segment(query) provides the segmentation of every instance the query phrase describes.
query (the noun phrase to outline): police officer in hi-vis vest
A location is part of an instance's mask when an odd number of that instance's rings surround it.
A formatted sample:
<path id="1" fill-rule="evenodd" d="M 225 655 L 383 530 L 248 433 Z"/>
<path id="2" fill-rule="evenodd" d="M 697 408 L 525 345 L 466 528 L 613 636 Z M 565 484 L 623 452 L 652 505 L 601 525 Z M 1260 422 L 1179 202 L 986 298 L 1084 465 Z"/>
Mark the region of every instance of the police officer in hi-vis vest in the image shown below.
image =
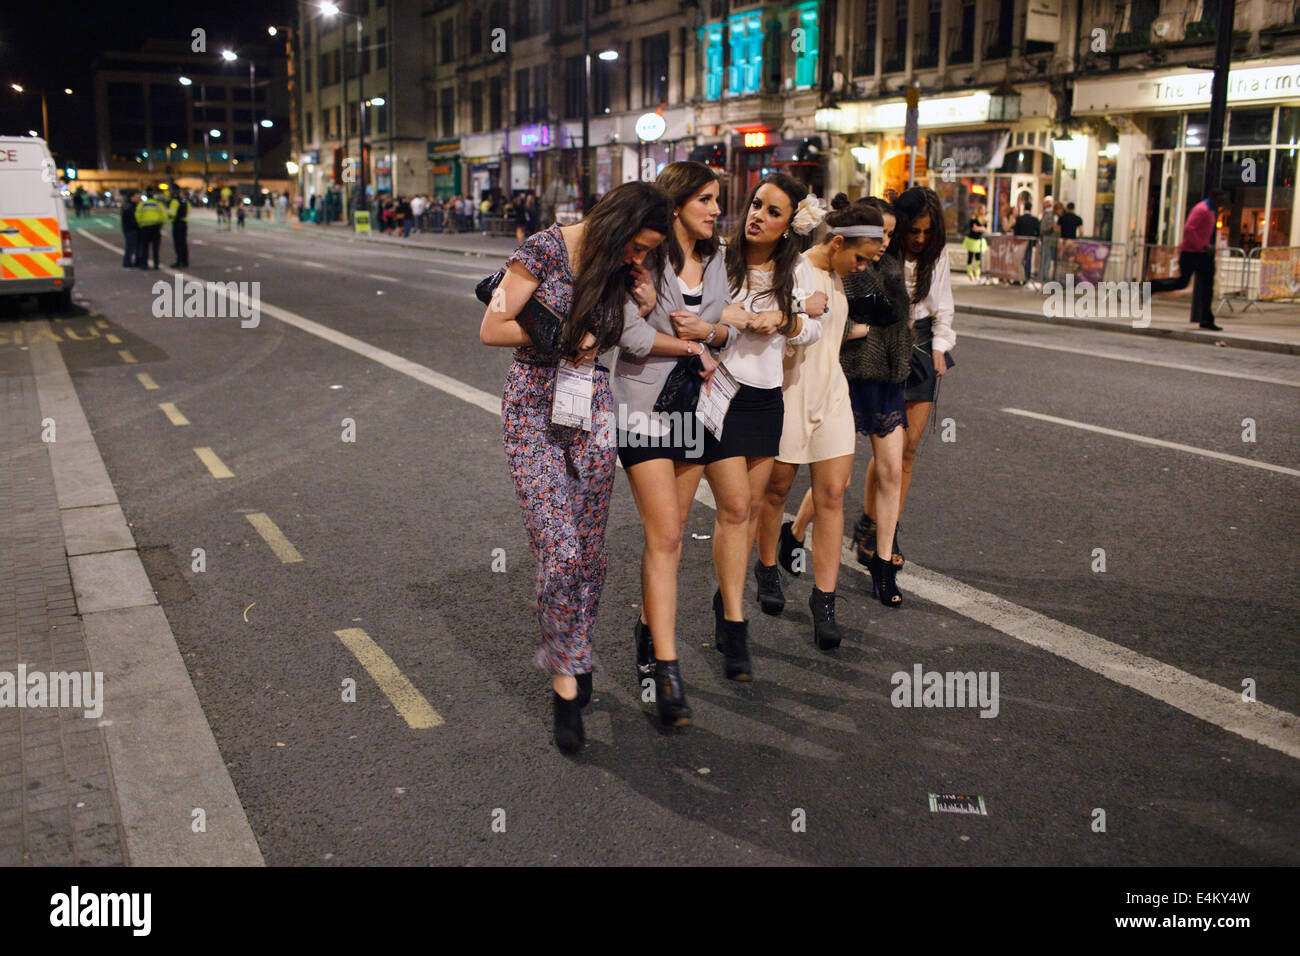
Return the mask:
<path id="1" fill-rule="evenodd" d="M 139 230 L 136 265 L 140 269 L 149 269 L 150 252 L 152 252 L 153 269 L 159 268 L 159 255 L 161 239 L 161 228 L 167 217 L 163 206 L 155 197 L 152 187 L 145 190 L 145 197 L 138 202 L 134 214 Z"/>
<path id="2" fill-rule="evenodd" d="M 171 264 L 170 268 L 189 268 L 188 257 L 187 233 L 188 225 L 188 203 L 184 194 L 173 183 L 172 188 L 172 199 L 168 207 L 168 216 L 171 226 L 175 256 L 175 261 Z"/>

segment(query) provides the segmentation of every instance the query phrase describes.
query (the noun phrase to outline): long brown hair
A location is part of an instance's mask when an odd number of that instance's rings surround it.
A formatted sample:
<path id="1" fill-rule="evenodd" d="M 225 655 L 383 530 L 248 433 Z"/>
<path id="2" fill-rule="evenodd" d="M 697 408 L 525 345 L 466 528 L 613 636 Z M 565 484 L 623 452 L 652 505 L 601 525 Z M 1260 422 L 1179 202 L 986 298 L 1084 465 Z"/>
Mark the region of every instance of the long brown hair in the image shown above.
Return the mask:
<path id="1" fill-rule="evenodd" d="M 712 169 L 701 163 L 690 161 L 679 161 L 666 165 L 654 183 L 667 193 L 676 213 L 695 195 L 709 185 L 717 184 L 718 178 Z M 675 229 L 670 229 L 665 245 L 667 257 L 675 272 L 681 272 L 685 262 L 685 253 L 677 239 Z M 713 233 L 707 240 L 696 240 L 694 249 L 705 261 L 717 251 L 719 242 L 715 224 Z"/>
<path id="2" fill-rule="evenodd" d="M 764 177 L 751 191 L 726 246 L 726 264 L 729 286 L 732 296 L 736 296 L 745 285 L 749 266 L 746 258 L 747 242 L 745 224 L 757 192 L 765 184 L 774 185 L 782 190 L 791 202 L 791 221 L 799 204 L 808 194 L 807 189 L 796 180 L 786 174 L 774 173 Z M 762 298 L 770 297 L 786 318 L 778 332 L 786 336 L 793 328 L 795 318 L 793 311 L 793 291 L 794 271 L 804 244 L 800 236 L 791 229 L 788 222 L 786 234 L 778 241 L 771 258 L 774 264 L 771 288 Z"/>
<path id="3" fill-rule="evenodd" d="M 928 216 L 931 222 L 931 229 L 926 244 L 916 258 L 916 275 L 915 286 L 911 299 L 913 304 L 923 301 L 929 294 L 934 268 L 939 256 L 946 253 L 946 229 L 942 206 L 937 195 L 933 190 L 923 187 L 913 187 L 900 194 L 894 203 L 897 222 L 888 253 L 896 257 L 902 265 L 907 255 L 907 238 L 913 223 L 920 218 Z"/>
<path id="4" fill-rule="evenodd" d="M 652 183 L 633 181 L 617 186 L 604 196 L 584 219 L 585 229 L 582 237 L 579 270 L 575 278 L 571 309 L 565 321 L 560 354 L 574 353 L 585 334 L 607 325 L 611 332 L 600 342 L 600 348 L 608 348 L 617 342 L 623 331 L 623 309 L 629 293 L 630 267 L 623 262 L 628 243 L 644 229 L 668 236 L 672 233 L 670 199 L 664 191 Z M 661 274 L 664 266 L 664 251 L 662 242 L 647 254 L 644 265 L 652 275 Z"/>

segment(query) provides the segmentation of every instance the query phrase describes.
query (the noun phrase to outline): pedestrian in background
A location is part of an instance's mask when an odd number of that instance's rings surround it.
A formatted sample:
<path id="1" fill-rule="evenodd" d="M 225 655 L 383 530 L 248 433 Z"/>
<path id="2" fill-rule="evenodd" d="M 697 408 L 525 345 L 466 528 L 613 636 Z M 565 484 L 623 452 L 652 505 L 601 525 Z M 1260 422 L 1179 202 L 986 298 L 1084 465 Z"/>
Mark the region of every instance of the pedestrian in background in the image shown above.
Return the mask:
<path id="1" fill-rule="evenodd" d="M 1064 214 L 1059 216 L 1057 224 L 1060 231 L 1060 238 L 1070 240 L 1078 238 L 1078 233 L 1082 225 L 1082 219 L 1075 212 L 1075 203 L 1066 203 Z"/>
<path id="2" fill-rule="evenodd" d="M 985 211 L 983 206 L 977 205 L 973 208 L 963 241 L 963 247 L 967 252 L 968 257 L 966 269 L 968 277 L 974 281 L 979 281 L 982 273 L 982 255 L 987 249 Z"/>
<path id="3" fill-rule="evenodd" d="M 238 201 L 236 207 L 236 217 L 238 226 L 241 231 L 245 228 L 246 220 L 246 214 L 245 205 L 242 201 Z"/>
<path id="4" fill-rule="evenodd" d="M 1198 323 L 1202 329 L 1218 331 L 1223 330 L 1215 323 L 1212 311 L 1203 303 L 1212 298 L 1215 272 L 1215 249 L 1214 244 L 1217 221 L 1216 209 L 1226 201 L 1226 193 L 1216 191 L 1191 207 L 1183 228 L 1183 234 L 1179 249 L 1178 277 L 1152 280 L 1150 285 L 1152 293 L 1164 293 L 1183 289 L 1194 279 L 1190 322 Z M 1202 294 L 1208 285 L 1208 294 Z"/>
<path id="5" fill-rule="evenodd" d="M 166 210 L 155 197 L 151 186 L 145 192 L 145 197 L 137 203 L 134 211 L 135 219 L 140 231 L 137 248 L 136 266 L 141 269 L 148 269 L 151 256 L 154 269 L 159 269 L 159 263 L 162 225 L 167 219 Z"/>
<path id="6" fill-rule="evenodd" d="M 413 208 L 410 201 L 406 197 L 402 197 L 398 199 L 397 210 L 397 219 L 402 232 L 403 238 L 409 238 L 414 222 L 413 216 L 414 216 Z"/>
<path id="7" fill-rule="evenodd" d="M 1040 222 L 1040 282 L 1047 282 L 1053 278 L 1059 234 L 1058 223 L 1058 208 L 1063 212 L 1063 207 L 1058 203 L 1054 203 L 1048 196 Z"/>
<path id="8" fill-rule="evenodd" d="M 418 194 L 410 200 L 410 211 L 412 219 L 412 227 L 416 232 L 426 232 L 425 212 L 426 214 L 427 204 L 424 196 Z"/>
<path id="9" fill-rule="evenodd" d="M 605 533 L 615 469 L 615 447 L 589 430 L 552 423 L 558 358 L 538 352 L 516 317 L 532 297 L 563 319 L 559 354 L 584 367 L 621 338 L 633 266 L 658 274 L 663 272 L 662 242 L 671 228 L 671 206 L 665 193 L 650 183 L 630 182 L 619 186 L 580 223 L 539 233 L 516 249 L 480 326 L 483 344 L 515 347 L 514 360 L 507 374 L 502 404 L 504 446 L 533 554 L 537 562 L 537 612 L 543 643 L 535 661 L 551 673 L 555 742 L 562 752 L 575 753 L 585 740 L 580 711 L 591 696 L 591 645 L 607 561 Z M 608 422 L 614 409 L 607 371 L 598 366 L 590 372 L 591 422 Z M 653 301 L 653 287 L 638 289 L 640 307 Z"/>
<path id="10" fill-rule="evenodd" d="M 1024 271 L 1024 282 L 1030 281 L 1034 274 L 1032 268 L 1035 244 L 1031 238 L 1039 236 L 1040 228 L 1039 219 L 1032 214 L 1032 200 L 1025 198 L 1023 206 L 1023 210 L 1016 219 L 1012 230 L 1014 235 L 1031 239 L 1026 246 L 1023 263 Z"/>
<path id="11" fill-rule="evenodd" d="M 168 207 L 168 219 L 171 224 L 175 261 L 171 264 L 170 268 L 189 268 L 187 239 L 189 202 L 185 194 L 177 189 L 173 183 L 173 197 Z"/>
<path id="12" fill-rule="evenodd" d="M 120 219 L 124 240 L 123 268 L 131 268 L 136 266 L 139 228 L 135 218 L 136 198 L 136 190 L 123 190 L 122 197 Z"/>

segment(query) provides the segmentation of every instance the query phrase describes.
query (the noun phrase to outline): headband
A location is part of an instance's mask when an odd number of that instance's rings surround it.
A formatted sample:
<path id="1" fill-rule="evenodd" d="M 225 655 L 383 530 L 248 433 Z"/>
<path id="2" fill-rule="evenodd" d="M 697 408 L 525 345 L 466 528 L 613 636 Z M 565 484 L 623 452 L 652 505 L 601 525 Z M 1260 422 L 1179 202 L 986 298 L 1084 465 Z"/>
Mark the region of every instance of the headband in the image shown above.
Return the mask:
<path id="1" fill-rule="evenodd" d="M 847 238 L 870 238 L 883 239 L 884 235 L 883 227 L 876 225 L 862 225 L 837 228 L 832 228 L 830 236 L 838 235 Z"/>

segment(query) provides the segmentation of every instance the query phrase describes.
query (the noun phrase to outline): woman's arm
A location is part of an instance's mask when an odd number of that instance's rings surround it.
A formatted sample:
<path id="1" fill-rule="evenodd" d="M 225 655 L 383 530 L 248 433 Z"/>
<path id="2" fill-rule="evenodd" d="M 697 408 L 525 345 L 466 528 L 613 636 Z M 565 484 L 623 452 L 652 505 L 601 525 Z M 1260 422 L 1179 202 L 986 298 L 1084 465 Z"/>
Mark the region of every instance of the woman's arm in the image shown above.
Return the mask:
<path id="1" fill-rule="evenodd" d="M 517 347 L 531 345 L 528 335 L 515 319 L 540 283 L 520 262 L 511 262 L 485 310 L 480 329 L 480 339 L 483 344 L 493 346 Z"/>
<path id="2" fill-rule="evenodd" d="M 679 338 L 694 341 L 701 341 L 713 348 L 722 348 L 730 337 L 730 326 L 722 322 L 712 323 L 703 320 L 696 314 L 687 309 L 671 313 L 670 317 L 676 334 Z"/>
<path id="3" fill-rule="evenodd" d="M 951 287 L 951 276 L 946 249 L 936 262 L 932 278 L 930 292 L 925 301 L 933 316 L 932 336 L 933 340 L 933 352 L 946 352 L 955 345 L 955 334 L 951 328 L 954 314 L 954 304 Z"/>
<path id="4" fill-rule="evenodd" d="M 846 341 L 860 339 L 867 337 L 869 329 L 868 324 L 850 321 L 846 326 L 846 332 L 844 338 Z"/>

